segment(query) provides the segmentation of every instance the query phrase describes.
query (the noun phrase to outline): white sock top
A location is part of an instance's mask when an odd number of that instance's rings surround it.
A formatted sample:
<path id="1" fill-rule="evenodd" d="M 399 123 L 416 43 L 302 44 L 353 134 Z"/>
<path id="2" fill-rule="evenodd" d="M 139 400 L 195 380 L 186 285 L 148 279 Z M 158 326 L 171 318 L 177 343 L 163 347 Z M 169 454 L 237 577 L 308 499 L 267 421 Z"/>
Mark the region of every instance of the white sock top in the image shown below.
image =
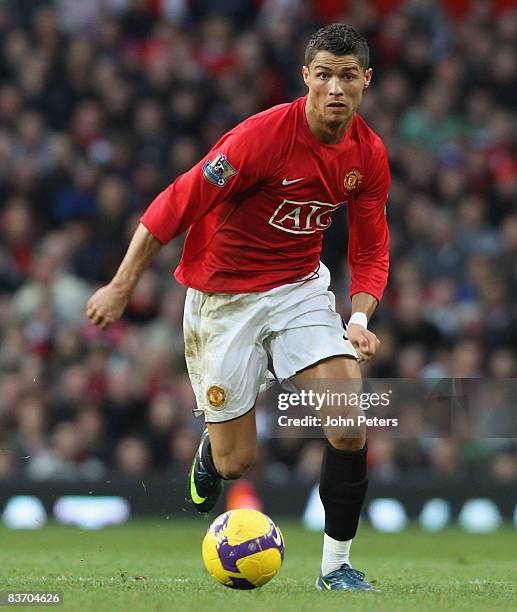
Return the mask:
<path id="1" fill-rule="evenodd" d="M 344 563 L 350 564 L 349 557 L 352 540 L 342 541 L 335 540 L 326 534 L 324 534 L 323 552 L 321 570 L 323 576 L 339 568 Z"/>

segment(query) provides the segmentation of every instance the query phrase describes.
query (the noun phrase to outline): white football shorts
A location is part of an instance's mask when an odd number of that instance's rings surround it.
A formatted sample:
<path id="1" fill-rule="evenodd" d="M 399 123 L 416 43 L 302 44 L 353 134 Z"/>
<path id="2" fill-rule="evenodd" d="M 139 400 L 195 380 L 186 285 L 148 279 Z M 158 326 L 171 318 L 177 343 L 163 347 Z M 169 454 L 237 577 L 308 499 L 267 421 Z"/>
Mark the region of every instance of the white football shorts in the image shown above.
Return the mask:
<path id="1" fill-rule="evenodd" d="M 196 416 L 204 415 L 205 421 L 211 423 L 228 421 L 240 417 L 254 407 L 261 385 L 265 384 L 269 355 L 277 378 L 281 383 L 303 369 L 325 358 L 337 355 L 347 355 L 357 359 L 357 353 L 347 338 L 340 315 L 335 312 L 335 295 L 329 290 L 330 276 L 328 268 L 321 263 L 318 271 L 303 280 L 262 292 L 231 294 L 205 293 L 191 288 L 187 291 L 184 314 L 184 332 L 186 361 L 197 404 Z"/>

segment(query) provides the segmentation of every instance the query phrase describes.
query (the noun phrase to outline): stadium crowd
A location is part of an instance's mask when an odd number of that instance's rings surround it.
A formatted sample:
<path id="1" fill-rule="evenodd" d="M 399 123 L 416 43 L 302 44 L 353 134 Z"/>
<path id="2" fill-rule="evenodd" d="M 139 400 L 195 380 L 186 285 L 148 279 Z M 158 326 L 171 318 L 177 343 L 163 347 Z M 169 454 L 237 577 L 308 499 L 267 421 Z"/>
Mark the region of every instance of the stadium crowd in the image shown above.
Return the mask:
<path id="1" fill-rule="evenodd" d="M 300 68 L 307 36 L 329 20 L 352 23 L 369 39 L 375 75 L 360 112 L 387 144 L 393 177 L 388 207 L 392 246 L 391 278 L 372 327 L 381 340 L 380 352 L 364 372 L 372 377 L 408 378 L 517 378 L 517 8 L 514 2 L 353 1 L 253 0 L 210 2 L 199 0 L 72 0 L 0 2 L 0 479 L 22 473 L 31 478 L 98 478 L 114 472 L 137 478 L 151 470 L 188 469 L 203 425 L 190 415 L 194 400 L 183 359 L 182 318 L 185 289 L 170 278 L 182 248 L 180 239 L 164 248 L 136 288 L 124 318 L 103 334 L 85 320 L 85 304 L 94 289 L 110 279 L 148 202 L 178 175 L 192 166 L 226 130 L 251 114 L 304 94 Z M 412 436 L 396 439 L 371 433 L 370 440 L 371 478 L 394 482 L 412 473 L 454 478 L 480 473 L 504 481 L 517 480 L 516 444 L 509 439 L 429 438 L 417 421 Z M 321 440 L 269 439 L 266 420 L 259 418 L 259 432 L 263 440 L 256 471 L 277 478 L 318 479 Z M 326 237 L 323 259 L 332 270 L 339 311 L 348 316 L 345 215 L 336 218 Z"/>

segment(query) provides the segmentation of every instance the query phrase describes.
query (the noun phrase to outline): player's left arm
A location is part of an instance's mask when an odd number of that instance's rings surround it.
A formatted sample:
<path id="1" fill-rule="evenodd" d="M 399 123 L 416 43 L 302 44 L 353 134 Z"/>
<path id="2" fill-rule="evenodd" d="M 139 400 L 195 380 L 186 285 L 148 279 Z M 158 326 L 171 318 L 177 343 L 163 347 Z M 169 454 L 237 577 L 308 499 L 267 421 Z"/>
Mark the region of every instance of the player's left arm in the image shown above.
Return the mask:
<path id="1" fill-rule="evenodd" d="M 389 235 L 386 217 L 386 204 L 390 181 L 389 169 L 385 147 L 381 145 L 372 157 L 372 161 L 368 168 L 368 183 L 365 188 L 348 207 L 349 231 L 349 241 L 348 258 L 351 275 L 352 314 L 347 327 L 348 338 L 356 349 L 360 361 L 368 361 L 374 356 L 380 343 L 376 336 L 367 326 L 381 299 L 387 282 L 389 267 Z"/>
<path id="2" fill-rule="evenodd" d="M 377 307 L 379 302 L 373 295 L 365 292 L 356 293 L 352 298 L 352 314 L 347 325 L 347 334 L 348 338 L 358 353 L 359 361 L 368 361 L 374 356 L 380 343 L 376 335 L 366 327 Z"/>

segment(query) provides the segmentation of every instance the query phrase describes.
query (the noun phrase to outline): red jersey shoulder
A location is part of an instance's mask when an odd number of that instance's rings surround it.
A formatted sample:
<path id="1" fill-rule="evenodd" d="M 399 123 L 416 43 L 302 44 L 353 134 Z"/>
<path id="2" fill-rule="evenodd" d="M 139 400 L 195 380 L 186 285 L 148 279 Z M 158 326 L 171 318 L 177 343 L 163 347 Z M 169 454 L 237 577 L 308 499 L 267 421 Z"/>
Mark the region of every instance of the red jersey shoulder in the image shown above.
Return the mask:
<path id="1" fill-rule="evenodd" d="M 350 135 L 351 140 L 355 142 L 356 151 L 355 162 L 345 169 L 344 180 L 344 185 L 345 189 L 349 195 L 357 195 L 363 191 L 367 190 L 388 172 L 387 154 L 385 145 L 382 139 L 371 129 L 363 118 L 356 113 Z"/>
<path id="2" fill-rule="evenodd" d="M 256 179 L 267 177 L 277 169 L 296 130 L 297 111 L 299 100 L 294 102 L 278 105 L 247 118 L 226 133 L 213 148 L 203 166 L 203 172 L 206 180 L 221 187 L 233 176 L 238 174 L 242 177 L 243 171 L 247 175 Z"/>
<path id="3" fill-rule="evenodd" d="M 280 135 L 285 135 L 291 126 L 295 127 L 297 110 L 300 100 L 296 101 L 277 105 L 254 115 L 244 120 L 230 131 L 237 135 L 241 135 L 247 138 L 255 138 L 258 140 L 248 141 L 250 145 L 255 146 L 261 143 L 268 142 L 274 142 L 276 148 L 280 144 L 278 139 Z"/>
<path id="4" fill-rule="evenodd" d="M 354 124 L 354 137 L 362 149 L 366 151 L 370 151 L 372 156 L 378 156 L 386 153 L 386 148 L 382 139 L 366 122 L 360 115 L 356 113 Z"/>

